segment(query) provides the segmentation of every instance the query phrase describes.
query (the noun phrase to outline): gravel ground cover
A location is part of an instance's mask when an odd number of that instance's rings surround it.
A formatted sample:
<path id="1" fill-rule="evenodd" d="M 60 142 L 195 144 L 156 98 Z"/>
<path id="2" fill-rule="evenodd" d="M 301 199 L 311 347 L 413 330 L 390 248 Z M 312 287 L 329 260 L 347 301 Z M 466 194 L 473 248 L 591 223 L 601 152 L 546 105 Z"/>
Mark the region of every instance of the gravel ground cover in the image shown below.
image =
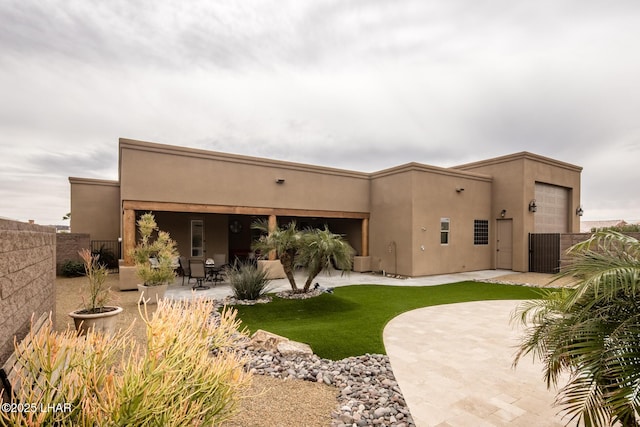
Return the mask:
<path id="1" fill-rule="evenodd" d="M 251 388 L 246 396 L 241 400 L 238 413 L 233 419 L 223 425 L 227 427 L 251 427 L 255 426 L 274 427 L 299 426 L 318 427 L 331 425 L 331 414 L 337 407 L 338 388 L 321 383 L 295 379 L 284 379 L 261 375 L 254 375 Z M 73 327 L 73 321 L 67 314 L 81 306 L 82 287 L 86 283 L 84 277 L 76 278 L 67 278 L 57 277 L 56 282 L 56 316 L 54 326 L 56 330 L 63 330 L 68 326 Z M 138 310 L 139 291 L 114 291 L 114 304 L 124 308 L 124 312 L 119 316 L 117 328 L 126 328 L 135 320 L 132 336 L 141 344 L 147 341 L 144 324 L 139 317 Z M 115 274 L 108 276 L 108 284 L 115 288 L 119 277 Z M 151 314 L 155 311 L 155 305 L 148 305 L 147 308 Z"/>

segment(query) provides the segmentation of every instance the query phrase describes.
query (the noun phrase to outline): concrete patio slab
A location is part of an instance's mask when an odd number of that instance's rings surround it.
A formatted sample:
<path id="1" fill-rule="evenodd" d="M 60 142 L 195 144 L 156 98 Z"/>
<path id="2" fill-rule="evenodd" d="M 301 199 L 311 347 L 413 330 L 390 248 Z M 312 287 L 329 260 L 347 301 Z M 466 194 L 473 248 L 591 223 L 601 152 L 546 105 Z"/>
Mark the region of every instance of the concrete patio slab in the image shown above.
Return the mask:
<path id="1" fill-rule="evenodd" d="M 333 287 L 364 284 L 378 284 L 392 286 L 430 286 L 469 280 L 484 280 L 514 274 L 509 270 L 489 270 L 410 278 L 395 278 L 384 276 L 378 274 L 350 272 L 349 274 L 343 274 L 339 271 L 322 272 L 314 281 L 319 283 L 324 287 Z M 211 289 L 192 291 L 191 286 L 185 282 L 182 286 L 182 278 L 178 277 L 174 284 L 170 285 L 165 295 L 166 298 L 175 299 L 199 297 L 222 299 L 233 294 L 228 282 L 217 283 L 214 287 L 212 283 L 206 283 Z M 291 289 L 288 279 L 276 279 L 271 281 L 269 287 L 273 292 L 277 292 Z M 298 272 L 295 276 L 297 285 L 302 286 L 306 278 L 304 274 Z"/>

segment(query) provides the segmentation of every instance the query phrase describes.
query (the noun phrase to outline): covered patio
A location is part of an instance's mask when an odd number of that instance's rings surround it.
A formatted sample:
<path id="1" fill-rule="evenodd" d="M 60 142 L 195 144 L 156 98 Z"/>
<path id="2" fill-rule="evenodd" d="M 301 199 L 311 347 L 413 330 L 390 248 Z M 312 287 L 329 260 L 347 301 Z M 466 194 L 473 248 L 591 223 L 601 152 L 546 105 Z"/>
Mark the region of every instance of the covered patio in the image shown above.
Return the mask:
<path id="1" fill-rule="evenodd" d="M 160 229 L 169 232 L 178 245 L 179 253 L 184 257 L 205 259 L 216 254 L 225 254 L 227 261 L 232 262 L 236 259 L 243 260 L 252 257 L 251 244 L 259 237 L 260 232 L 251 228 L 252 223 L 258 220 L 266 220 L 270 231 L 278 227 L 295 220 L 299 228 L 321 228 L 326 225 L 334 233 L 343 235 L 356 251 L 356 255 L 360 258 L 369 256 L 369 213 L 297 209 L 265 208 L 234 206 L 157 202 L 123 201 L 122 238 L 125 266 L 132 266 L 131 250 L 135 247 L 137 237 L 136 222 L 140 214 L 152 211 Z"/>

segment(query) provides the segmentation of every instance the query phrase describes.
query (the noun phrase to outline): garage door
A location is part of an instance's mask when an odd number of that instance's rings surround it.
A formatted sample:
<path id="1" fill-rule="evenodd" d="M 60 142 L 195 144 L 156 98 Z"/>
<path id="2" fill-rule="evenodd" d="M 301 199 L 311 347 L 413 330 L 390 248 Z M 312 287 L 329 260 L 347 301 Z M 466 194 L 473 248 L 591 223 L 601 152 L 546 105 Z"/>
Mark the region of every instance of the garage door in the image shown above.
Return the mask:
<path id="1" fill-rule="evenodd" d="M 568 226 L 569 212 L 569 189 L 544 183 L 535 183 L 535 196 L 537 207 L 537 211 L 535 214 L 535 233 L 564 233 L 569 232 Z"/>

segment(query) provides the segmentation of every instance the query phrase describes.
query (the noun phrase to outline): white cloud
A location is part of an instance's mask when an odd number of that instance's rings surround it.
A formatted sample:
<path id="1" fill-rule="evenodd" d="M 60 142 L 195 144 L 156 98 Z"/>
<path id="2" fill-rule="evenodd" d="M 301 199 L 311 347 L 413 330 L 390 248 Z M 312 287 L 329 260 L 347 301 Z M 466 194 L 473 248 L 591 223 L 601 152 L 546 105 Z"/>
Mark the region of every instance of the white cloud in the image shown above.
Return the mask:
<path id="1" fill-rule="evenodd" d="M 526 150 L 583 166 L 583 201 L 586 219 L 640 218 L 640 201 L 628 193 L 639 176 L 633 160 L 637 159 L 640 57 L 637 52 L 640 30 L 636 22 L 640 7 L 636 1 L 619 1 L 615 6 L 594 1 L 508 3 L 461 0 L 446 2 L 404 1 L 216 1 L 113 1 L 99 4 L 68 0 L 62 2 L 22 0 L 0 3 L 0 137 L 0 196 L 11 201 L 0 210 L 0 215 L 50 223 L 68 211 L 68 175 L 117 178 L 117 138 L 123 137 L 369 171 L 413 161 L 445 166 Z"/>

